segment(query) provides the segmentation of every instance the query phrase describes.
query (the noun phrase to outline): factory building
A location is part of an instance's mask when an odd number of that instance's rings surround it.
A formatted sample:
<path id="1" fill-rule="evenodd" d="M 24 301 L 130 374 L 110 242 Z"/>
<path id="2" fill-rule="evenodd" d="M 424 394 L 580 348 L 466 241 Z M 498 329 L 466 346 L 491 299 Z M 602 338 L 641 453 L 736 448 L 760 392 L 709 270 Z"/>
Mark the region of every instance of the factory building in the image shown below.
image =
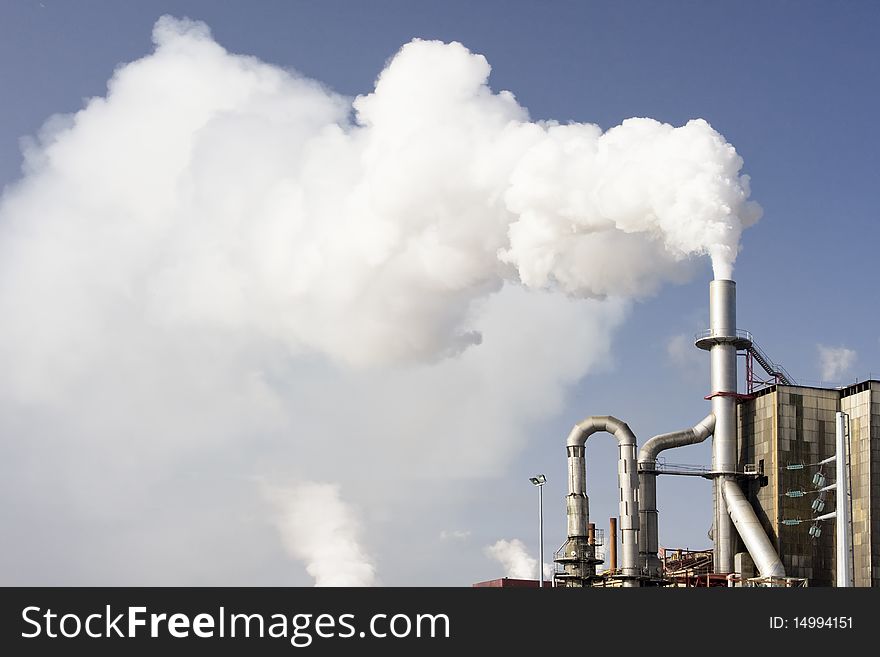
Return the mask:
<path id="1" fill-rule="evenodd" d="M 834 586 L 836 570 L 835 521 L 814 523 L 811 519 L 837 507 L 837 491 L 819 492 L 818 482 L 833 481 L 834 464 L 817 465 L 835 455 L 835 416 L 838 411 L 849 414 L 849 461 L 852 523 L 851 542 L 854 586 L 880 586 L 880 381 L 869 380 L 839 390 L 788 385 L 773 385 L 743 399 L 738 406 L 738 470 L 754 465 L 765 476 L 744 483 L 748 499 L 781 558 L 787 575 L 809 579 L 810 586 Z M 808 531 L 815 525 L 819 531 Z"/>

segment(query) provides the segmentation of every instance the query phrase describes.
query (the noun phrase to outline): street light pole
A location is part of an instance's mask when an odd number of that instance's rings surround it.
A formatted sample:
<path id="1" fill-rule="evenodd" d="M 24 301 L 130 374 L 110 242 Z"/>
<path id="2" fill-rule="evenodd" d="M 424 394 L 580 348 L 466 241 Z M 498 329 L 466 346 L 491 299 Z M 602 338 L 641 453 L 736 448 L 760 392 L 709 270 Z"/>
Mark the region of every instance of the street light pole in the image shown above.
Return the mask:
<path id="1" fill-rule="evenodd" d="M 538 486 L 539 496 L 539 562 L 538 566 L 539 574 L 539 588 L 544 586 L 543 566 L 544 552 L 543 529 L 543 484 Z"/>
<path id="2" fill-rule="evenodd" d="M 539 558 L 538 569 L 539 587 L 543 589 L 544 583 L 543 567 L 544 561 L 543 520 L 543 486 L 546 481 L 546 476 L 542 474 L 535 477 L 531 477 L 530 480 L 538 489 L 539 505 Z"/>

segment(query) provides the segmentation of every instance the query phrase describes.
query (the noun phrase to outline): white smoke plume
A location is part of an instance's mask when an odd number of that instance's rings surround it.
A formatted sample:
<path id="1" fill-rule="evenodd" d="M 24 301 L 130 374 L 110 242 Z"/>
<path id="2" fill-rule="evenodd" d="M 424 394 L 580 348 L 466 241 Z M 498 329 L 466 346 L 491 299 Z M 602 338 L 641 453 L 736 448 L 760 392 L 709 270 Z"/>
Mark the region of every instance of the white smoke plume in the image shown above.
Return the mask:
<path id="1" fill-rule="evenodd" d="M 454 476 L 475 480 L 503 470 L 527 439 L 529 424 L 560 410 L 568 386 L 607 363 L 614 329 L 625 319 L 628 302 L 688 276 L 692 256 L 712 254 L 718 276 L 728 276 L 742 229 L 758 217 L 735 149 L 701 119 L 679 127 L 634 118 L 605 132 L 593 124 L 533 122 L 511 93 L 488 88 L 489 63 L 460 44 L 413 40 L 390 60 L 371 93 L 351 101 L 294 72 L 225 51 L 202 23 L 163 17 L 154 27 L 155 52 L 115 69 L 105 96 L 91 99 L 74 115 L 54 117 L 25 145 L 23 179 L 5 189 L 0 205 L 0 434 L 10 438 L 8 456 L 0 461 L 0 494 L 21 504 L 0 509 L 0 522 L 54 553 L 39 562 L 27 539 L 3 545 L 3 563 L 26 564 L 4 574 L 9 583 L 227 583 L 245 553 L 263 557 L 260 532 L 246 524 L 268 510 L 253 478 L 339 481 L 369 508 L 393 508 L 403 518 L 413 509 L 402 484 L 416 480 L 420 490 Z M 110 531 L 115 539 L 97 545 L 92 536 Z M 372 481 L 381 470 L 397 485 Z M 430 524 L 430 507 L 417 514 Z"/>
<path id="2" fill-rule="evenodd" d="M 515 579 L 538 579 L 537 568 L 538 560 L 529 554 L 523 542 L 518 539 L 507 540 L 501 539 L 484 549 L 485 554 L 498 562 L 503 566 L 506 576 Z M 543 563 L 543 576 L 547 579 L 552 576 L 553 569 L 551 564 Z"/>
<path id="3" fill-rule="evenodd" d="M 304 562 L 308 573 L 315 579 L 315 586 L 370 586 L 376 584 L 376 568 L 361 546 L 360 541 L 361 525 L 355 512 L 341 499 L 339 486 L 334 484 L 306 482 L 292 488 L 267 489 L 266 494 L 277 509 L 275 521 L 285 547 L 291 556 Z"/>
<path id="4" fill-rule="evenodd" d="M 855 362 L 857 354 L 855 350 L 850 349 L 843 346 L 835 347 L 821 345 L 817 345 L 821 375 L 821 380 L 827 382 L 839 382 L 843 376 L 848 374 Z"/>
<path id="5" fill-rule="evenodd" d="M 742 228 L 757 217 L 736 150 L 702 119 L 678 128 L 649 119 L 631 119 L 604 133 L 594 124 L 533 123 L 509 92 L 493 93 L 487 85 L 489 63 L 457 43 L 414 41 L 403 47 L 379 76 L 374 92 L 349 103 L 315 83 L 250 58 L 231 55 L 214 42 L 203 24 L 164 18 L 155 25 L 156 53 L 116 70 L 105 98 L 92 99 L 77 115 L 54 121 L 27 151 L 27 176 L 3 202 L 4 246 L 5 299 L 21 294 L 23 284 L 37 298 L 49 288 L 68 287 L 70 312 L 85 311 L 98 295 L 136 304 L 159 329 L 211 324 L 283 341 L 292 352 L 318 351 L 343 362 L 366 364 L 441 357 L 480 341 L 464 324 L 471 303 L 512 280 L 533 288 L 552 287 L 576 296 L 643 296 L 680 273 L 675 264 L 691 254 L 712 252 L 720 276 L 728 276 Z M 16 375 L 26 367 L 15 358 Z"/>

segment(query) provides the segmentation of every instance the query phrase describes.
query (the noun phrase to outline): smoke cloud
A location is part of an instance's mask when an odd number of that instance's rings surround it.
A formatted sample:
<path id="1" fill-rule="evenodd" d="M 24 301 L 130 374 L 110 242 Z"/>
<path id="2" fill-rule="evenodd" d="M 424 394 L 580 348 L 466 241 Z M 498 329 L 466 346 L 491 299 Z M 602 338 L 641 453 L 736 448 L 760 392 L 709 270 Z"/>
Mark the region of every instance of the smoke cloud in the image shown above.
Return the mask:
<path id="1" fill-rule="evenodd" d="M 105 96 L 91 99 L 74 115 L 54 117 L 25 145 L 23 175 L 0 199 L 0 429 L 10 445 L 0 467 L 0 493 L 21 503 L 0 511 L 0 521 L 41 545 L 41 559 L 26 541 L 3 546 L 9 583 L 226 583 L 245 553 L 268 563 L 263 529 L 247 524 L 257 516 L 279 526 L 287 549 L 320 582 L 333 581 L 309 532 L 322 537 L 320 548 L 352 565 L 345 576 L 372 582 L 372 562 L 359 560 L 358 534 L 341 531 L 352 517 L 331 485 L 297 487 L 269 506 L 255 481 L 339 481 L 371 520 L 407 532 L 386 514 L 406 517 L 418 502 L 402 492 L 407 484 L 425 489 L 454 476 L 472 481 L 501 472 L 524 444 L 531 424 L 560 410 L 568 386 L 607 364 L 612 337 L 630 302 L 689 275 L 694 256 L 711 254 L 717 276 L 729 277 L 742 229 L 759 218 L 737 151 L 702 119 L 677 127 L 638 117 L 604 132 L 594 124 L 533 122 L 511 93 L 488 88 L 489 63 L 460 44 L 416 40 L 402 47 L 379 76 L 373 92 L 351 101 L 289 70 L 225 51 L 202 23 L 163 17 L 154 27 L 155 52 L 115 69 Z M 304 499 L 317 499 L 328 517 L 312 516 Z M 395 485 L 375 481 L 377 472 L 388 473 Z M 242 573 L 245 584 L 266 575 Z M 94 535 L 115 537 L 96 545 Z"/>
<path id="2" fill-rule="evenodd" d="M 530 555 L 522 541 L 518 539 L 507 540 L 501 539 L 492 545 L 486 547 L 484 551 L 487 556 L 499 562 L 504 568 L 506 577 L 518 579 L 537 579 L 538 560 Z M 543 568 L 544 578 L 552 577 L 552 564 L 544 563 Z"/>
<path id="3" fill-rule="evenodd" d="M 819 355 L 819 361 L 822 381 L 839 382 L 844 375 L 848 374 L 855 362 L 857 356 L 856 351 L 842 346 L 838 347 L 830 347 L 821 344 L 817 346 Z"/>
<path id="4" fill-rule="evenodd" d="M 360 523 L 356 515 L 341 499 L 338 485 L 308 482 L 291 489 L 268 489 L 267 495 L 277 508 L 275 522 L 280 533 L 285 547 L 292 557 L 305 563 L 306 570 L 315 580 L 315 586 L 369 586 L 376 583 L 375 567 L 360 545 Z"/>

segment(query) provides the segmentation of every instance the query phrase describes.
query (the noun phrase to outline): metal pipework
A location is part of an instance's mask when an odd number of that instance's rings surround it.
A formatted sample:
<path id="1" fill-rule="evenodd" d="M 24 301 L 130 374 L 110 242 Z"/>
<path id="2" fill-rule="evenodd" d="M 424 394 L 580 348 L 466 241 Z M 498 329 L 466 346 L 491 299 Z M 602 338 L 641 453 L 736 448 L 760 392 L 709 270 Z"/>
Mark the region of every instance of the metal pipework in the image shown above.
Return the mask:
<path id="1" fill-rule="evenodd" d="M 784 567 L 754 511 L 737 482 L 729 477 L 722 481 L 722 496 L 732 521 L 744 543 L 747 550 L 762 577 L 785 577 Z"/>
<path id="2" fill-rule="evenodd" d="M 567 541 L 553 560 L 562 567 L 563 581 L 562 586 L 583 586 L 595 577 L 595 566 L 598 561 L 595 556 L 595 544 L 589 540 L 589 500 L 586 494 L 585 475 L 584 446 L 567 446 L 567 451 L 569 471 L 568 494 L 566 498 L 567 518 Z"/>
<path id="3" fill-rule="evenodd" d="M 836 587 L 854 587 L 852 555 L 850 540 L 851 523 L 850 512 L 851 497 L 847 471 L 848 457 L 849 415 L 842 412 L 836 412 L 836 419 L 836 530 Z"/>
<path id="4" fill-rule="evenodd" d="M 639 529 L 638 484 L 638 472 L 636 456 L 636 438 L 626 423 L 611 416 L 591 416 L 574 426 L 567 441 L 569 472 L 569 493 L 567 498 L 568 530 L 568 540 L 586 538 L 589 521 L 588 499 L 586 493 L 586 470 L 584 456 L 585 442 L 592 434 L 603 431 L 613 434 L 618 442 L 619 455 L 618 464 L 618 480 L 620 495 L 619 505 L 622 551 L 622 563 L 621 574 L 624 578 L 623 587 L 637 587 L 640 570 L 638 561 L 639 553 L 638 537 Z"/>
<path id="5" fill-rule="evenodd" d="M 658 514 L 656 500 L 656 460 L 660 452 L 670 449 L 702 442 L 714 432 L 715 418 L 711 413 L 692 428 L 654 436 L 643 445 L 638 454 L 639 482 L 639 502 L 640 526 L 639 541 L 640 563 L 649 576 L 660 578 L 662 565 L 658 556 L 659 543 L 658 530 Z"/>
<path id="6" fill-rule="evenodd" d="M 710 348 L 712 408 L 716 423 L 713 440 L 713 471 L 718 472 L 731 472 L 736 470 L 736 398 L 726 394 L 737 393 L 737 375 L 736 346 L 726 342 L 718 342 Z M 710 284 L 710 327 L 715 338 L 736 337 L 736 283 L 728 280 L 713 280 Z M 716 478 L 714 486 L 716 504 L 714 537 L 715 547 L 715 572 L 726 573 L 733 571 L 734 541 L 730 518 L 725 507 L 723 495 L 719 488 L 727 478 Z"/>
<path id="7" fill-rule="evenodd" d="M 736 356 L 737 350 L 750 344 L 748 339 L 737 335 L 736 324 L 736 283 L 731 280 L 712 280 L 710 284 L 710 330 L 698 338 L 696 346 L 710 351 L 711 373 L 710 377 L 712 412 L 715 418 L 712 465 L 716 476 L 713 486 L 714 510 L 713 518 L 714 560 L 714 570 L 718 573 L 732 573 L 735 542 L 731 521 L 726 510 L 722 490 L 723 483 L 736 468 L 736 456 L 737 422 L 736 417 L 737 367 Z"/>

